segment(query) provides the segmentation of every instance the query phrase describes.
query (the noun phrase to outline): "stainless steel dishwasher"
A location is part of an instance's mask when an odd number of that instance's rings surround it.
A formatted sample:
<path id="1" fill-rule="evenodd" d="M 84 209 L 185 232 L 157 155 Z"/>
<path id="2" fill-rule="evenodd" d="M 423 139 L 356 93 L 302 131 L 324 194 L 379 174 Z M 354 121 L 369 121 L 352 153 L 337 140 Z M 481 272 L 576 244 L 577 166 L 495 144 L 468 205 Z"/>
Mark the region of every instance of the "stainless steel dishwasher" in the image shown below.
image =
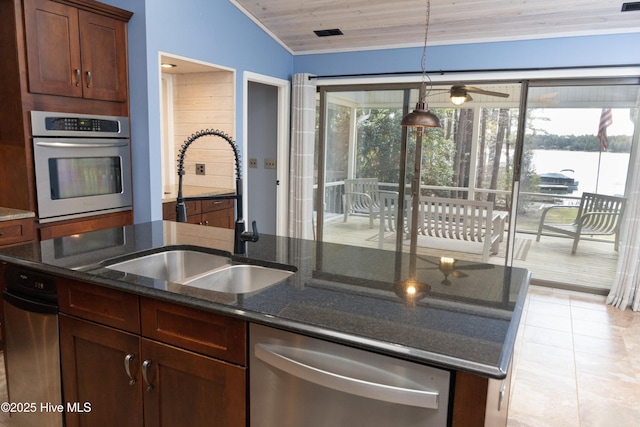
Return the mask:
<path id="1" fill-rule="evenodd" d="M 53 410 L 62 404 L 59 339 L 58 334 L 58 311 L 55 282 L 53 278 L 30 270 L 7 265 L 5 269 L 6 290 L 3 295 L 6 349 L 7 384 L 10 403 L 8 407 L 11 413 L 11 425 L 22 427 L 58 427 L 63 425 L 63 416 L 60 410 Z"/>
<path id="2" fill-rule="evenodd" d="M 250 426 L 255 427 L 333 427 L 338 426 L 397 427 L 447 427 L 450 383 L 450 372 L 325 341 L 254 324 L 250 325 Z"/>

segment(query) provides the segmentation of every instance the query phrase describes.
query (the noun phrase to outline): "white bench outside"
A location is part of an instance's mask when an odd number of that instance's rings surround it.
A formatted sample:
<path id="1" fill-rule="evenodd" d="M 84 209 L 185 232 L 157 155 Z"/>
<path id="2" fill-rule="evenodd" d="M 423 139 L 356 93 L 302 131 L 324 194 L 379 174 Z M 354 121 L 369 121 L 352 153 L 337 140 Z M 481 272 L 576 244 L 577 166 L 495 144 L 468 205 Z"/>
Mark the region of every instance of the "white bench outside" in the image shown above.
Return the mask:
<path id="1" fill-rule="evenodd" d="M 490 254 L 498 252 L 498 247 L 503 238 L 506 220 L 509 213 L 502 211 L 494 211 L 492 202 L 421 196 L 418 211 L 418 223 L 416 231 L 421 239 L 421 245 L 432 248 L 460 252 L 482 254 L 483 262 L 487 262 Z M 381 215 L 379 233 L 379 247 L 383 248 L 384 234 L 388 231 L 395 231 L 396 226 L 397 202 L 397 195 L 381 193 L 380 198 Z M 410 196 L 406 196 L 405 207 L 405 233 L 411 229 L 411 209 L 412 201 Z"/>

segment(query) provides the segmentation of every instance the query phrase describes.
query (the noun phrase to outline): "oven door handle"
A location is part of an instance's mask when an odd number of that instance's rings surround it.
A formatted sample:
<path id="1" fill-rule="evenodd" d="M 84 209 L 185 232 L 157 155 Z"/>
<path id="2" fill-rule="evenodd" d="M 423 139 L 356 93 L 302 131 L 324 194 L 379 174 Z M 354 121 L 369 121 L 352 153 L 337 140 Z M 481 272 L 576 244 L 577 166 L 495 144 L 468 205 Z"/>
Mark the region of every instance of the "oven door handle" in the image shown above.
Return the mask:
<path id="1" fill-rule="evenodd" d="M 254 346 L 255 356 L 264 362 L 284 372 L 312 383 L 358 396 L 381 401 L 431 409 L 438 409 L 439 397 L 439 392 L 407 388 L 359 379 L 328 371 L 313 366 L 308 362 L 293 359 L 289 354 L 288 347 L 276 345 L 268 345 L 260 343 Z M 331 355 L 325 355 L 319 352 L 312 352 L 315 359 L 326 357 L 331 358 Z"/>
<path id="2" fill-rule="evenodd" d="M 101 143 L 96 143 L 84 142 L 80 143 L 70 142 L 36 142 L 35 145 L 43 147 L 64 148 L 91 148 L 114 147 L 125 147 L 129 145 L 128 141 L 113 141 L 115 142 Z"/>

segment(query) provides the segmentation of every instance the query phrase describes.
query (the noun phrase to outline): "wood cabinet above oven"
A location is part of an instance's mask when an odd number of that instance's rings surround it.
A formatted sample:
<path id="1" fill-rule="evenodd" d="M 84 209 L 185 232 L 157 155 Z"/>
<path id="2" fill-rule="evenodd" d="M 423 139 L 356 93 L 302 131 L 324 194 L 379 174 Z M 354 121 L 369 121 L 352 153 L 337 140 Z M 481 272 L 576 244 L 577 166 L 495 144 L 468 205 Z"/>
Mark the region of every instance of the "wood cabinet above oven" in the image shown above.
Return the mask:
<path id="1" fill-rule="evenodd" d="M 127 60 L 126 23 L 121 20 L 79 9 L 69 5 L 48 0 L 24 0 L 25 33 L 28 65 L 29 92 L 65 96 L 80 97 L 110 101 L 119 101 L 123 102 L 127 100 Z"/>
<path id="2" fill-rule="evenodd" d="M 34 212 L 38 215 L 30 117 L 31 111 L 55 111 L 69 113 L 129 117 L 127 46 L 127 27 L 131 12 L 93 0 L 1 0 L 0 5 L 0 43 L 4 57 L 0 64 L 0 93 L 2 97 L 0 112 L 4 124 L 0 130 L 0 206 Z"/>

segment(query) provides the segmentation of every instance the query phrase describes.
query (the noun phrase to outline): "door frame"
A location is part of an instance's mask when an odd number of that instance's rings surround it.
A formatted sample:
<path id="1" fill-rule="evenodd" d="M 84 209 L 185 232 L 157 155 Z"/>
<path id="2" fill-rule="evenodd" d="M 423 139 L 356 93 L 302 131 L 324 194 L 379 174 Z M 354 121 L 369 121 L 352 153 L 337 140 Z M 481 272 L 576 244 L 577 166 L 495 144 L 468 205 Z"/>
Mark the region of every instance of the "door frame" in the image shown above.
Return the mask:
<path id="1" fill-rule="evenodd" d="M 277 157 L 277 167 L 276 171 L 278 184 L 276 188 L 276 235 L 283 236 L 287 234 L 288 209 L 289 167 L 289 146 L 290 128 L 289 124 L 290 110 L 290 81 L 246 71 L 243 74 L 243 125 L 242 152 L 246 157 L 248 153 L 248 93 L 249 81 L 277 87 L 278 91 Z M 248 179 L 243 179 L 243 194 L 248 194 Z M 245 199 L 243 202 L 247 218 L 250 214 L 247 210 L 249 200 Z M 245 178 L 248 173 L 245 169 Z"/>

